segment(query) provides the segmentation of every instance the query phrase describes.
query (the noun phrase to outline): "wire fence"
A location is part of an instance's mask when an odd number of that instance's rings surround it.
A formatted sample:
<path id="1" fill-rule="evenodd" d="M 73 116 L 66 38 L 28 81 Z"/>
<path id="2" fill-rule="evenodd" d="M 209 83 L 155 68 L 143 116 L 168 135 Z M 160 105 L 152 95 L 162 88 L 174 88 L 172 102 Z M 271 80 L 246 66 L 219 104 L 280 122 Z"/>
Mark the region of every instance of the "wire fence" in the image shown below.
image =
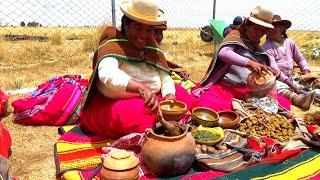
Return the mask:
<path id="1" fill-rule="evenodd" d="M 0 2 L 0 69 L 11 68 L 22 68 L 28 66 L 32 66 L 43 63 L 49 63 L 73 57 L 78 57 L 87 58 L 89 53 L 95 50 L 103 25 L 114 25 L 119 27 L 122 14 L 117 0 L 47 0 L 7 0 Z M 188 46 L 188 52 L 180 52 L 183 58 L 190 58 L 190 54 L 194 52 L 199 54 L 200 45 L 205 44 L 200 38 L 200 32 L 199 28 L 209 24 L 208 20 L 214 18 L 224 20 L 227 24 L 231 23 L 235 16 L 248 16 L 251 10 L 257 5 L 267 6 L 277 14 L 279 14 L 285 19 L 290 19 L 293 24 L 290 30 L 289 35 L 297 40 L 298 44 L 307 56 L 310 57 L 312 52 L 320 49 L 320 24 L 318 23 L 320 18 L 320 1 L 316 0 L 303 1 L 297 0 L 285 0 L 281 1 L 275 0 L 247 0 L 243 1 L 233 0 L 203 0 L 199 1 L 189 0 L 161 0 L 159 3 L 160 8 L 164 10 L 168 20 L 168 29 L 165 33 L 164 48 L 171 53 L 175 53 L 170 46 L 173 45 L 178 49 L 182 46 Z M 212 47 L 208 49 L 211 51 Z"/>

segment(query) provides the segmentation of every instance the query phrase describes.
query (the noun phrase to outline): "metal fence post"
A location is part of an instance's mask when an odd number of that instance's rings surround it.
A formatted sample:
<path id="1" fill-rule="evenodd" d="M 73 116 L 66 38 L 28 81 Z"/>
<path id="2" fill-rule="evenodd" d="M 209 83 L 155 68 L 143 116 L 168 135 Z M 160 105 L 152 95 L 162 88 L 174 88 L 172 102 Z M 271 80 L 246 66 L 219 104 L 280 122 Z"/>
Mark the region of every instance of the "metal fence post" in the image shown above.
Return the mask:
<path id="1" fill-rule="evenodd" d="M 215 19 L 216 7 L 216 0 L 213 0 L 213 19 Z"/>
<path id="2" fill-rule="evenodd" d="M 111 0 L 112 6 L 112 24 L 115 28 L 116 26 L 116 19 L 115 4 L 115 0 Z"/>

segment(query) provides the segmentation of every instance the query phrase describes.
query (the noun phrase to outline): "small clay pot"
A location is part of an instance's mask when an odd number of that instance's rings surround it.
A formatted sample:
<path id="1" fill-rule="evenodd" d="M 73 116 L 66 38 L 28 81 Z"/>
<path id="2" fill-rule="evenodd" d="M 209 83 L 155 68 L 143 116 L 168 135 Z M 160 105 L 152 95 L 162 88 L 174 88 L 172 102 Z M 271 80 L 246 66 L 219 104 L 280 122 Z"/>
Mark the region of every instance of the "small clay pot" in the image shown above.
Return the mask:
<path id="1" fill-rule="evenodd" d="M 248 96 L 259 97 L 263 97 L 269 94 L 271 94 L 273 93 L 276 82 L 276 78 L 269 70 L 268 72 L 262 71 L 262 73 L 260 74 L 253 72 L 249 74 L 247 80 L 247 84 L 249 89 L 249 93 Z"/>
<path id="2" fill-rule="evenodd" d="M 165 120 L 170 121 L 179 121 L 186 113 L 188 111 L 187 106 L 186 104 L 180 101 L 176 101 L 172 102 L 168 100 L 166 100 L 161 102 L 160 103 L 160 108 L 163 116 Z"/>
<path id="3" fill-rule="evenodd" d="M 182 174 L 189 170 L 194 160 L 196 152 L 196 145 L 194 139 L 188 131 L 189 127 L 186 127 L 184 133 L 178 136 L 171 136 L 169 137 L 156 134 L 151 128 L 146 131 L 145 139 L 142 148 L 142 156 L 145 163 L 149 170 L 158 176 L 163 177 L 174 176 Z"/>
<path id="4" fill-rule="evenodd" d="M 219 113 L 218 111 L 219 117 L 218 123 L 220 127 L 227 129 L 232 129 L 236 127 L 239 123 L 240 119 L 239 115 L 236 112 L 232 111 L 220 111 Z"/>
<path id="5" fill-rule="evenodd" d="M 206 127 L 210 127 L 217 126 L 218 122 L 219 115 L 214 111 L 208 108 L 202 107 L 197 107 L 193 109 L 192 110 L 192 120 L 196 122 L 198 124 Z"/>
<path id="6" fill-rule="evenodd" d="M 138 169 L 139 160 L 134 154 L 124 150 L 118 150 L 114 152 L 110 155 L 111 156 L 106 157 L 103 162 L 103 166 L 101 170 L 102 180 L 125 180 L 138 179 L 139 177 L 139 167 Z"/>

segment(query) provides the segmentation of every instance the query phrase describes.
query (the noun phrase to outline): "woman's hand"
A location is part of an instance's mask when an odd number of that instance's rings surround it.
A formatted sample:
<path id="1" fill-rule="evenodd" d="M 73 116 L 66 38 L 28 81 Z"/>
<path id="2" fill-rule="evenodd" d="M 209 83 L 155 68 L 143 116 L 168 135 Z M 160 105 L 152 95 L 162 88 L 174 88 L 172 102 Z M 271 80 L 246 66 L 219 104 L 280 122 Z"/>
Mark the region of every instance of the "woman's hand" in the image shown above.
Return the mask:
<path id="1" fill-rule="evenodd" d="M 267 71 L 265 72 L 270 71 L 271 71 L 273 70 L 269 67 L 262 64 L 256 62 L 252 60 L 249 60 L 247 64 L 247 65 L 251 70 L 256 72 L 257 73 L 261 74 L 262 71 Z"/>
<path id="2" fill-rule="evenodd" d="M 189 76 L 189 73 L 186 71 L 182 71 L 177 74 L 182 77 L 184 80 L 188 80 Z"/>
<path id="3" fill-rule="evenodd" d="M 176 100 L 176 97 L 172 94 L 167 94 L 164 98 L 165 100 L 169 100 L 174 101 Z"/>
<path id="4" fill-rule="evenodd" d="M 149 90 L 150 89 L 144 88 L 145 89 L 138 88 L 138 92 L 140 95 L 144 100 L 144 104 L 152 111 L 154 111 L 158 109 L 159 107 L 159 102 L 156 95 Z"/>
<path id="5" fill-rule="evenodd" d="M 276 80 L 277 79 L 279 78 L 281 73 L 280 70 L 274 69 L 276 68 L 271 68 L 271 71 L 274 76 L 276 76 Z"/>
<path id="6" fill-rule="evenodd" d="M 301 94 L 301 92 L 299 88 L 291 81 L 287 79 L 285 82 L 295 93 L 300 94 Z"/>
<path id="7" fill-rule="evenodd" d="M 304 75 L 311 73 L 310 70 L 304 70 L 303 72 L 303 76 Z"/>

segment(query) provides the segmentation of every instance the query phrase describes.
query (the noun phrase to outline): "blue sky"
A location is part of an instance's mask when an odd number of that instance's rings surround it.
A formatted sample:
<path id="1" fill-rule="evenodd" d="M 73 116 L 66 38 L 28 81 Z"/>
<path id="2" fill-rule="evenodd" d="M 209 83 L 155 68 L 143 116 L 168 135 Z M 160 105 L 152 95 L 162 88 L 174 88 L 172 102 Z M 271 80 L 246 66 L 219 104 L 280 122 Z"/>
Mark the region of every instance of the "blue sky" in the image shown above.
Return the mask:
<path id="1" fill-rule="evenodd" d="M 27 22 L 36 21 L 46 26 L 84 26 L 88 25 L 93 26 L 98 26 L 104 23 L 112 23 L 111 0 L 0 0 L 0 24 L 19 25 L 21 21 Z M 293 23 L 292 29 L 316 30 L 320 31 L 320 0 L 314 0 L 240 0 L 216 0 L 216 19 L 223 19 L 228 23 L 232 22 L 233 18 L 238 15 L 243 16 L 248 16 L 251 10 L 257 5 L 262 5 L 267 7 L 284 18 L 290 19 Z M 213 0 L 159 0 L 159 5 L 166 13 L 169 27 L 185 27 L 196 28 L 208 24 L 208 19 L 212 18 Z M 116 9 L 117 25 L 119 25 L 119 21 L 122 15 L 119 8 L 118 0 L 116 0 Z"/>

